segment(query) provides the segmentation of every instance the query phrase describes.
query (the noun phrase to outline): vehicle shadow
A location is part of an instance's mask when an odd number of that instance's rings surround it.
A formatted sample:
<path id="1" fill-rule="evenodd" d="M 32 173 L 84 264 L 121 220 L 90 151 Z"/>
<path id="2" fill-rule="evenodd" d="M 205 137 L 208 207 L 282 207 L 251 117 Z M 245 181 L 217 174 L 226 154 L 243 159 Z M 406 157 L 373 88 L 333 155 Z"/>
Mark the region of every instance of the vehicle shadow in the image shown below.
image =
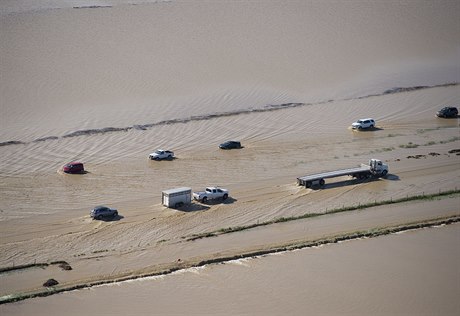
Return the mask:
<path id="1" fill-rule="evenodd" d="M 177 159 L 177 157 L 170 157 L 172 158 L 157 159 L 150 159 L 149 157 L 149 160 L 158 162 L 163 161 L 172 161 Z"/>
<path id="2" fill-rule="evenodd" d="M 106 222 L 111 222 L 118 221 L 124 218 L 124 216 L 120 215 L 116 215 L 118 216 L 109 217 L 105 217 L 98 220 Z"/>
<path id="3" fill-rule="evenodd" d="M 189 212 L 202 211 L 207 210 L 211 207 L 201 204 L 195 203 L 191 203 L 191 204 L 180 206 L 182 207 L 172 208 L 178 211 Z"/>
<path id="4" fill-rule="evenodd" d="M 89 174 L 90 172 L 86 170 L 79 172 L 72 173 L 68 172 L 65 172 L 61 170 L 58 171 L 63 173 L 61 174 L 73 176 L 74 175 L 78 176 L 79 175 Z"/>
<path id="5" fill-rule="evenodd" d="M 246 148 L 243 146 L 236 148 L 218 148 L 225 151 L 227 151 L 240 150 Z"/>
<path id="6" fill-rule="evenodd" d="M 237 200 L 231 197 L 226 198 L 228 199 L 223 200 L 221 199 L 209 200 L 204 204 L 207 205 L 211 205 L 228 204 L 232 204 L 236 202 Z M 203 204 L 202 202 L 201 204 Z"/>
<path id="7" fill-rule="evenodd" d="M 455 116 L 444 117 L 440 117 L 438 118 L 447 119 L 455 119 L 460 118 L 460 115 Z"/>
<path id="8" fill-rule="evenodd" d="M 214 205 L 225 204 L 231 204 L 237 201 L 236 199 L 229 197 L 225 200 L 219 199 L 212 200 L 209 200 L 205 203 L 195 201 L 187 205 L 184 205 L 180 207 L 177 207 L 171 208 L 179 211 L 188 212 L 202 211 L 210 209 L 210 207 Z"/>
<path id="9" fill-rule="evenodd" d="M 350 179 L 339 181 L 329 183 L 325 183 L 323 186 L 317 185 L 313 185 L 310 189 L 314 190 L 338 188 L 350 185 L 355 185 L 355 184 L 371 182 L 382 180 L 379 178 L 369 178 L 367 179 Z M 385 176 L 388 177 L 388 176 L 389 175 Z"/>
<path id="10" fill-rule="evenodd" d="M 352 131 L 361 132 L 366 132 L 379 131 L 384 130 L 383 128 L 379 127 L 372 127 L 374 128 L 370 128 L 356 129 L 351 129 Z"/>
<path id="11" fill-rule="evenodd" d="M 393 181 L 399 181 L 400 179 L 400 177 L 396 175 L 392 174 L 387 174 L 387 177 L 386 175 L 385 179 Z"/>

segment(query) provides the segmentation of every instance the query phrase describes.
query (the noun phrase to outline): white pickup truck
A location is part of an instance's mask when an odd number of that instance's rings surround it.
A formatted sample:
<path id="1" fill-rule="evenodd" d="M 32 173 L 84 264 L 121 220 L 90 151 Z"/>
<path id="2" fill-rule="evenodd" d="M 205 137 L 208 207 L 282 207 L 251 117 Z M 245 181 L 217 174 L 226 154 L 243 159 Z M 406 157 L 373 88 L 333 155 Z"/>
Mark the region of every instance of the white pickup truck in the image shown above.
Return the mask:
<path id="1" fill-rule="evenodd" d="M 198 201 L 205 203 L 209 200 L 222 198 L 224 200 L 228 199 L 229 191 L 225 189 L 218 187 L 206 187 L 205 191 L 193 192 L 193 198 Z"/>
<path id="2" fill-rule="evenodd" d="M 157 150 L 149 155 L 149 158 L 152 160 L 172 159 L 174 158 L 174 152 L 167 150 L 157 149 L 159 150 Z"/>

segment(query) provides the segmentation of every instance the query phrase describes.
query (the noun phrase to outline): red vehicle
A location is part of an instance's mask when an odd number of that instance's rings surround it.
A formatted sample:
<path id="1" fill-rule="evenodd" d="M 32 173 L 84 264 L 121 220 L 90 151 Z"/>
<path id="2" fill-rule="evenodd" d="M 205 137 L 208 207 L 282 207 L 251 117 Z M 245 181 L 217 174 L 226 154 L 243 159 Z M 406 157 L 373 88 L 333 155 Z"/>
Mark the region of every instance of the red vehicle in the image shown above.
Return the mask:
<path id="1" fill-rule="evenodd" d="M 80 173 L 84 173 L 84 168 L 83 163 L 79 162 L 71 162 L 65 165 L 64 164 L 63 170 L 65 173 L 76 174 Z"/>

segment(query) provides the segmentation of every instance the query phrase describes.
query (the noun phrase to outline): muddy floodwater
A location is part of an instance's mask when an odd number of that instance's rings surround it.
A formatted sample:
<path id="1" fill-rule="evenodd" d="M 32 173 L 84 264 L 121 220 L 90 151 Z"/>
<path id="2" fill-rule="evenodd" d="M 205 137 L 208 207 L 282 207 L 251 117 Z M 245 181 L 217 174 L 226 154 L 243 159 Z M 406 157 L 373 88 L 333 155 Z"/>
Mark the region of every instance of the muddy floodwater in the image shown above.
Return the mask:
<path id="1" fill-rule="evenodd" d="M 0 0 L 0 257 L 0 315 L 430 315 L 460 315 L 459 224 L 249 259 L 204 266 L 197 264 L 218 258 L 242 258 L 241 254 L 251 254 L 334 236 L 426 223 L 460 220 L 460 118 L 438 118 L 435 113 L 445 106 L 460 107 L 460 0 L 369 1 L 303 0 L 238 1 L 186 0 Z M 360 166 L 375 158 L 389 166 L 387 177 L 361 180 L 348 176 L 325 179 L 325 186 L 312 188 L 298 185 L 298 177 Z M 219 186 L 231 192 L 225 201 L 197 202 L 175 210 L 162 205 L 162 191 L 182 187 L 201 192 L 206 186 Z M 52 277 L 59 283 L 55 290 L 150 275 L 171 269 L 182 271 L 160 277 L 139 279 L 11 303 L 4 302 L 28 297 L 29 293 L 51 294 L 43 284 Z M 99 204 L 118 209 L 118 218 L 93 221 L 89 212 Z M 147 157 L 157 149 L 174 151 L 175 159 L 153 162 Z M 62 167 L 71 161 L 84 163 L 85 174 L 65 174 Z M 361 118 L 375 119 L 375 129 L 353 130 L 352 123 Z M 218 145 L 229 140 L 240 141 L 243 149 L 222 151 Z M 62 270 L 62 261 L 72 269 Z"/>
<path id="2" fill-rule="evenodd" d="M 460 224 L 452 225 L 413 231 L 371 239 L 356 240 L 316 248 L 312 248 L 181 271 L 167 276 L 149 278 L 65 293 L 44 298 L 38 298 L 0 306 L 1 315 L 175 315 L 373 315 L 458 315 L 460 311 L 460 246 Z"/>

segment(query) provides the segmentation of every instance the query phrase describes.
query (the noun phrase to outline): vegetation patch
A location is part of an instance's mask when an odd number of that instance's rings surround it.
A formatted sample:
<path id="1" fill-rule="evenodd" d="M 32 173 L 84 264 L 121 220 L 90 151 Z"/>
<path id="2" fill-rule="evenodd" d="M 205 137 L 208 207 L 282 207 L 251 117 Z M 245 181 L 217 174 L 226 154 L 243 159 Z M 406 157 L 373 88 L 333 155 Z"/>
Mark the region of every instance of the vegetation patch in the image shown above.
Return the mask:
<path id="1" fill-rule="evenodd" d="M 445 197 L 451 195 L 455 195 L 460 193 L 460 189 L 457 189 L 433 194 L 426 194 L 407 196 L 403 198 L 378 201 L 348 206 L 344 206 L 319 213 L 306 213 L 302 215 L 289 217 L 284 217 L 254 224 L 242 226 L 222 228 L 216 231 L 201 233 L 203 234 L 195 234 L 185 238 L 187 241 L 191 241 L 203 238 L 212 237 L 224 234 L 232 233 L 273 224 L 298 220 L 322 216 L 326 215 L 352 211 L 379 206 L 398 203 L 420 200 L 432 200 L 436 198 Z"/>
<path id="2" fill-rule="evenodd" d="M 43 268 L 48 266 L 50 264 L 46 263 L 33 263 L 31 264 L 15 265 L 7 267 L 1 267 L 0 269 L 0 273 L 2 273 L 19 270 L 23 270 L 33 268 Z"/>
<path id="3" fill-rule="evenodd" d="M 0 147 L 3 146 L 13 145 L 24 144 L 24 142 L 18 141 L 8 141 L 4 142 L 0 142 Z"/>
<path id="4" fill-rule="evenodd" d="M 405 144 L 398 146 L 401 148 L 415 148 L 419 147 L 419 145 L 411 142 L 407 143 L 409 144 Z"/>
<path id="5" fill-rule="evenodd" d="M 23 270 L 33 268 L 45 268 L 52 265 L 58 265 L 61 269 L 66 270 L 72 270 L 71 266 L 65 261 L 52 261 L 54 262 L 46 263 L 36 263 L 19 265 L 15 265 L 7 267 L 1 267 L 0 269 L 0 273 L 3 273 L 13 271 Z"/>
<path id="6" fill-rule="evenodd" d="M 62 261 L 54 263 L 56 264 L 63 270 L 68 271 L 72 270 L 72 268 L 68 263 L 64 261 Z"/>
<path id="7" fill-rule="evenodd" d="M 418 134 L 422 134 L 429 131 L 435 131 L 440 129 L 440 127 L 435 128 L 421 129 L 419 129 L 417 131 Z"/>
<path id="8" fill-rule="evenodd" d="M 410 155 L 405 158 L 409 159 L 413 158 L 411 159 L 417 159 L 426 158 L 426 155 L 419 154 L 417 155 Z"/>
<path id="9" fill-rule="evenodd" d="M 50 287 L 55 286 L 59 284 L 59 282 L 54 279 L 48 279 L 44 284 L 43 282 L 43 286 L 46 287 Z"/>
<path id="10" fill-rule="evenodd" d="M 94 254 L 99 253 L 107 252 L 110 250 L 105 249 L 103 250 L 97 250 L 90 252 Z"/>
<path id="11" fill-rule="evenodd" d="M 460 137 L 453 137 L 447 140 L 441 141 L 439 142 L 442 144 L 444 144 L 457 141 L 460 140 Z"/>

